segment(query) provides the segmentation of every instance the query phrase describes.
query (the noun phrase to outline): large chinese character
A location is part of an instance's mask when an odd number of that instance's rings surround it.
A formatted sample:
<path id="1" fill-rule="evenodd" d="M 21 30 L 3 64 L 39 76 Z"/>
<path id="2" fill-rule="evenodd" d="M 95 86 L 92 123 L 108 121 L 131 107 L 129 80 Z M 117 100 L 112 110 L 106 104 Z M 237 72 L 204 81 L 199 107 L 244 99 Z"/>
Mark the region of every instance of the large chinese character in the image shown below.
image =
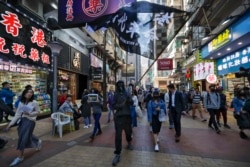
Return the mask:
<path id="1" fill-rule="evenodd" d="M 44 40 L 45 36 L 44 38 L 44 34 L 43 30 L 39 29 L 37 29 L 34 27 L 32 27 L 32 31 L 31 32 L 33 36 L 31 37 L 31 41 L 34 43 L 38 43 L 36 44 L 40 47 L 45 47 L 43 46 L 47 45 L 46 41 Z"/>
<path id="2" fill-rule="evenodd" d="M 242 64 L 248 63 L 248 56 L 244 56 L 243 58 L 242 56 L 241 63 Z"/>
<path id="3" fill-rule="evenodd" d="M 50 64 L 50 60 L 48 55 L 44 53 L 42 53 L 41 58 L 43 63 L 46 64 Z"/>
<path id="4" fill-rule="evenodd" d="M 19 34 L 19 28 L 22 28 L 22 25 L 21 25 L 17 15 L 8 11 L 6 11 L 6 14 L 8 15 L 2 14 L 1 15 L 3 19 L 4 20 L 0 21 L 4 26 L 5 24 L 6 30 L 6 32 L 10 34 L 12 34 L 12 36 L 17 37 Z"/>
<path id="5" fill-rule="evenodd" d="M 234 66 L 234 63 L 232 62 L 228 62 L 228 67 L 230 68 Z"/>
<path id="6" fill-rule="evenodd" d="M 14 55 L 20 55 L 20 57 L 25 58 L 27 58 L 27 56 L 28 55 L 24 54 L 25 48 L 25 46 L 20 44 L 14 43 L 13 42 L 12 49 L 13 53 L 14 51 Z"/>
<path id="7" fill-rule="evenodd" d="M 30 54 L 29 57 L 30 59 L 36 62 L 37 61 L 39 61 L 40 57 L 39 58 L 39 53 L 37 49 L 31 48 Z"/>
<path id="8" fill-rule="evenodd" d="M 223 64 L 223 69 L 227 69 L 228 68 L 227 63 L 225 64 Z"/>
<path id="9" fill-rule="evenodd" d="M 96 13 L 100 11 L 101 11 L 104 6 L 104 4 L 100 1 L 102 0 L 89 0 L 89 7 L 85 9 L 89 12 Z"/>
<path id="10" fill-rule="evenodd" d="M 121 31 L 122 33 L 125 29 L 125 23 L 127 20 L 127 16 L 124 12 L 124 15 L 119 19 L 118 20 L 118 26 L 121 26 Z"/>
<path id="11" fill-rule="evenodd" d="M 240 59 L 236 59 L 234 62 L 235 66 L 237 66 L 241 64 L 241 63 Z"/>
<path id="12" fill-rule="evenodd" d="M 218 67 L 218 71 L 224 70 L 223 69 L 222 65 L 219 65 Z"/>
<path id="13" fill-rule="evenodd" d="M 6 44 L 5 39 L 0 37 L 0 52 L 8 54 L 6 53 L 9 53 L 9 49 L 4 49 L 4 47 Z"/>

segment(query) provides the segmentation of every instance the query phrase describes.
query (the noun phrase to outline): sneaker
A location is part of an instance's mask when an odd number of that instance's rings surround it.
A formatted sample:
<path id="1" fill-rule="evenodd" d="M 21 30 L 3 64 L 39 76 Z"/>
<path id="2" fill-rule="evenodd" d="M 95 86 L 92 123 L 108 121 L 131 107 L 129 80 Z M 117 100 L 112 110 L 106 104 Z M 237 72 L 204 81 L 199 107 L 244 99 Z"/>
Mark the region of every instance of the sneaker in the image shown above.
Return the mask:
<path id="1" fill-rule="evenodd" d="M 90 127 L 92 127 L 92 124 L 87 125 Z"/>
<path id="2" fill-rule="evenodd" d="M 85 129 L 89 128 L 89 126 L 84 126 L 84 130 Z"/>
<path id="3" fill-rule="evenodd" d="M 248 137 L 245 133 L 241 131 L 240 133 L 239 133 L 241 138 L 243 139 L 247 139 Z"/>
<path id="4" fill-rule="evenodd" d="M 204 122 L 208 121 L 204 118 L 200 121 Z"/>
<path id="5" fill-rule="evenodd" d="M 157 143 L 155 146 L 155 150 L 154 148 L 155 152 L 159 152 L 159 145 Z"/>
<path id="6" fill-rule="evenodd" d="M 102 134 L 102 131 L 98 131 L 96 135 L 97 136 Z"/>
<path id="7" fill-rule="evenodd" d="M 4 140 L 1 146 L 0 145 L 0 149 L 4 148 L 4 147 L 8 142 L 8 140 Z"/>
<path id="8" fill-rule="evenodd" d="M 224 127 L 228 129 L 232 128 L 227 124 L 224 124 Z"/>
<path id="9" fill-rule="evenodd" d="M 214 129 L 212 125 L 208 125 L 209 128 Z"/>
<path id="10" fill-rule="evenodd" d="M 120 159 L 120 155 L 118 154 L 116 154 L 112 162 L 112 165 L 114 166 L 118 165 L 116 164 L 119 163 Z"/>
<path id="11" fill-rule="evenodd" d="M 192 116 L 193 119 L 196 119 L 196 116 Z"/>
<path id="12" fill-rule="evenodd" d="M 175 137 L 175 141 L 176 143 L 180 142 L 180 138 L 179 137 Z"/>
<path id="13" fill-rule="evenodd" d="M 18 157 L 14 159 L 10 165 L 10 167 L 15 166 L 21 162 L 22 162 L 24 158 L 22 158 Z"/>
<path id="14" fill-rule="evenodd" d="M 130 143 L 129 142 L 126 148 L 129 150 L 133 150 L 132 144 Z"/>
<path id="15" fill-rule="evenodd" d="M 94 140 L 94 135 L 91 135 L 90 138 L 92 140 Z"/>
<path id="16" fill-rule="evenodd" d="M 36 150 L 39 151 L 42 149 L 42 140 L 38 139 L 40 140 L 38 141 Z"/>
<path id="17" fill-rule="evenodd" d="M 216 131 L 217 134 L 220 134 L 221 132 L 218 128 Z"/>
<path id="18" fill-rule="evenodd" d="M 173 129 L 174 127 L 174 125 L 169 125 L 169 129 Z"/>

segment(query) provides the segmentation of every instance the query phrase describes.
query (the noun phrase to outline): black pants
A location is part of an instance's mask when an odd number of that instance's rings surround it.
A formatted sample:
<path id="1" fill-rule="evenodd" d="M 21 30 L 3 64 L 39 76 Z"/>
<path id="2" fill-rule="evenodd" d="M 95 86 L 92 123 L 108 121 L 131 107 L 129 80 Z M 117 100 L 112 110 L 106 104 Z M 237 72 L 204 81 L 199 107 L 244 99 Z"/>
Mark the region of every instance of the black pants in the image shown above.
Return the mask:
<path id="1" fill-rule="evenodd" d="M 116 117 L 116 115 L 114 120 L 115 126 L 115 132 L 116 130 L 115 139 L 115 149 L 114 153 L 116 154 L 120 154 L 122 149 L 122 130 L 124 130 L 125 131 L 126 139 L 128 143 L 132 141 L 132 136 L 131 138 L 132 132 L 132 128 L 131 123 L 132 125 L 132 119 L 130 115 L 126 116 L 124 116 Z"/>
<path id="2" fill-rule="evenodd" d="M 0 105 L 0 123 L 3 119 L 3 114 L 4 116 L 3 112 L 4 113 L 6 114 L 5 119 L 9 119 L 8 118 L 9 115 L 14 116 L 15 114 L 15 112 L 13 110 L 13 105 L 11 104 L 8 105 L 4 104 L 1 100 Z"/>
<path id="3" fill-rule="evenodd" d="M 209 124 L 207 125 L 211 126 L 213 123 L 213 125 L 216 131 L 217 130 L 219 129 L 216 122 L 215 117 L 216 114 L 218 110 L 216 109 L 209 109 L 208 107 L 207 111 L 208 111 L 210 115 Z"/>
<path id="4" fill-rule="evenodd" d="M 174 136 L 179 137 L 181 136 L 181 112 L 176 111 L 175 107 L 171 107 L 171 108 L 170 110 L 174 125 L 176 133 L 176 135 Z"/>

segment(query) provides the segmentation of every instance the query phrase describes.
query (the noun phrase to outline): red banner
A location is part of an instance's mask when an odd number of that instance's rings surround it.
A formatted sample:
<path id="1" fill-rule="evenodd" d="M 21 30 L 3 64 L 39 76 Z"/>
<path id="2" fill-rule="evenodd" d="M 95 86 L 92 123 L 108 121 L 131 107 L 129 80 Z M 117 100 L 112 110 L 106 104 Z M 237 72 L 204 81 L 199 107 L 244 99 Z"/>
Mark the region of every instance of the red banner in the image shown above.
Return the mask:
<path id="1" fill-rule="evenodd" d="M 173 68 L 173 59 L 169 59 L 165 58 L 166 59 L 158 59 L 157 63 L 158 67 L 157 69 L 160 70 L 172 70 Z"/>

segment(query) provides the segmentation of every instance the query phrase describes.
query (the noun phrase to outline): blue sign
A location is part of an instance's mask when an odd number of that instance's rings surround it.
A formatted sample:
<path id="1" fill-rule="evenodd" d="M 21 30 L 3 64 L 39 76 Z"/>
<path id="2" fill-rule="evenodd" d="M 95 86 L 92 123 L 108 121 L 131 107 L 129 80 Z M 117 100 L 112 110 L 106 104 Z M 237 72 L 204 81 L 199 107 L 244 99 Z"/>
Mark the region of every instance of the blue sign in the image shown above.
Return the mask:
<path id="1" fill-rule="evenodd" d="M 250 12 L 248 12 L 237 21 L 227 28 L 228 29 L 231 31 L 230 36 L 231 34 L 230 42 L 232 42 L 242 37 L 248 33 L 249 33 L 250 21 Z M 209 46 L 210 42 L 203 47 L 201 48 L 201 52 L 202 58 L 206 58 L 213 53 L 218 50 L 225 46 L 226 45 L 216 48 L 216 50 L 211 51 L 210 49 L 209 51 Z"/>
<path id="2" fill-rule="evenodd" d="M 249 68 L 250 66 L 250 46 L 249 46 L 247 47 L 246 47 L 233 53 L 228 55 L 223 58 L 217 60 L 217 67 L 218 75 L 225 75 L 225 74 L 238 72 L 240 67 Z"/>

